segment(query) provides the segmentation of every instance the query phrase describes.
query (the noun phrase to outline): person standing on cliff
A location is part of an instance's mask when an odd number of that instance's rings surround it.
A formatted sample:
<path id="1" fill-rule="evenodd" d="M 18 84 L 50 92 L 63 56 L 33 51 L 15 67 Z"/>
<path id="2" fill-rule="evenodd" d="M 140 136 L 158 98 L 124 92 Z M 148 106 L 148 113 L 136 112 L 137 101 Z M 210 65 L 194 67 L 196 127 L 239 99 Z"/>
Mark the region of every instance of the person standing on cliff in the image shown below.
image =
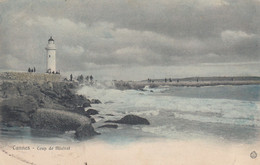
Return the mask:
<path id="1" fill-rule="evenodd" d="M 70 77 L 70 81 L 72 81 L 73 77 L 71 73 Z"/>
<path id="2" fill-rule="evenodd" d="M 36 72 L 36 68 L 34 66 L 33 71 L 34 72 Z"/>

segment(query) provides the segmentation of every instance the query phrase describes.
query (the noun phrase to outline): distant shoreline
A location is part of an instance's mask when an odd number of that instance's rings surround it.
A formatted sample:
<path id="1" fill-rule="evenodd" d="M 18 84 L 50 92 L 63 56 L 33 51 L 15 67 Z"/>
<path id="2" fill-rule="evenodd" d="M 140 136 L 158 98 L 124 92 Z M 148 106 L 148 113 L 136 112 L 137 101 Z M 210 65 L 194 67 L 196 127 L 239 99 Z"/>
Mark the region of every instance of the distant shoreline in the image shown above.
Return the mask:
<path id="1" fill-rule="evenodd" d="M 209 86 L 230 85 L 259 85 L 260 83 L 260 77 L 250 76 L 246 77 L 198 77 L 182 78 L 178 79 L 176 78 L 170 79 L 172 78 L 164 79 L 151 79 L 139 81 L 114 81 L 115 86 L 117 89 L 124 90 L 131 89 L 142 90 L 144 87 L 148 86 L 151 88 L 155 88 L 161 86 L 166 86 L 187 87 L 198 87 Z"/>

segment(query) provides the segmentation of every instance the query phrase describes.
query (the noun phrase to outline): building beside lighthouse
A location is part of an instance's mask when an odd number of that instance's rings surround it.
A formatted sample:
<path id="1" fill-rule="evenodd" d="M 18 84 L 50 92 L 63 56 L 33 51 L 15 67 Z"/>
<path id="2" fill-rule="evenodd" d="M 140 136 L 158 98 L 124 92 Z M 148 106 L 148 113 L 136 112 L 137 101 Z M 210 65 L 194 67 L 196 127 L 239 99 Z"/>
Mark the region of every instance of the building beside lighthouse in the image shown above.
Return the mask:
<path id="1" fill-rule="evenodd" d="M 47 56 L 46 71 L 48 73 L 56 73 L 56 47 L 54 41 L 55 40 L 51 37 L 53 36 L 51 36 L 45 49 L 46 49 Z"/>

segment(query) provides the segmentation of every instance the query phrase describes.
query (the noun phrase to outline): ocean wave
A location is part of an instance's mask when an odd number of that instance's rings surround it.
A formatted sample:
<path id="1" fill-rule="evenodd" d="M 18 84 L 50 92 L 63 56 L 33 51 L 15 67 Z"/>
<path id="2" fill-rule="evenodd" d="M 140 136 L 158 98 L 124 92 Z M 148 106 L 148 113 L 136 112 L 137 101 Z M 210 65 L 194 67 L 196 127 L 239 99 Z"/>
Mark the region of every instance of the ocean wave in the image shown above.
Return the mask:
<path id="1" fill-rule="evenodd" d="M 100 100 L 104 103 L 109 101 L 109 104 L 101 104 L 93 105 L 93 108 L 97 108 L 101 114 L 105 114 L 110 113 L 115 115 L 117 120 L 127 114 L 135 114 L 146 118 L 150 121 L 151 125 L 140 128 L 144 131 L 158 134 L 159 135 L 172 136 L 172 134 L 176 133 L 176 126 L 181 124 L 174 121 L 184 122 L 188 125 L 191 123 L 200 123 L 196 131 L 188 130 L 191 132 L 200 134 L 200 127 L 204 127 L 203 123 L 206 125 L 213 126 L 218 129 L 218 126 L 224 130 L 226 126 L 231 127 L 260 127 L 260 103 L 256 101 L 241 100 L 222 98 L 189 97 L 177 96 L 175 94 L 176 90 L 185 90 L 189 88 L 185 87 L 180 87 L 174 90 L 169 90 L 169 87 L 155 88 L 151 89 L 146 86 L 144 91 L 132 90 L 119 90 L 111 88 L 101 87 L 97 88 L 89 86 L 85 86 L 77 92 L 91 98 L 96 98 Z M 211 87 L 207 87 L 205 90 L 212 91 Z M 106 118 L 115 119 L 115 117 L 111 116 Z M 223 92 L 223 88 L 219 91 Z M 153 92 L 149 91 L 153 89 Z M 205 130 L 210 131 L 205 128 Z"/>

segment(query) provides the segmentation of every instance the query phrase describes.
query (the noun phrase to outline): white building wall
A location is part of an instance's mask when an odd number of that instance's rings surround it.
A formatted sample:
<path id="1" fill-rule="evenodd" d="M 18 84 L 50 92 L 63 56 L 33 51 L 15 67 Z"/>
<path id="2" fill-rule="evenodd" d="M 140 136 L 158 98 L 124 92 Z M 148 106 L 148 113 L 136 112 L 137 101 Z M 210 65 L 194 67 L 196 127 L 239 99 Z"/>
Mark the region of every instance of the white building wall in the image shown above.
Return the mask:
<path id="1" fill-rule="evenodd" d="M 47 50 L 47 68 L 46 68 L 48 72 L 49 69 L 52 73 L 53 71 L 56 72 L 56 50 Z"/>
<path id="2" fill-rule="evenodd" d="M 54 43 L 54 41 L 50 41 L 49 39 L 47 47 L 45 48 L 47 52 L 47 58 L 46 63 L 47 61 L 46 68 L 46 72 L 55 72 L 56 74 L 56 47 Z"/>

